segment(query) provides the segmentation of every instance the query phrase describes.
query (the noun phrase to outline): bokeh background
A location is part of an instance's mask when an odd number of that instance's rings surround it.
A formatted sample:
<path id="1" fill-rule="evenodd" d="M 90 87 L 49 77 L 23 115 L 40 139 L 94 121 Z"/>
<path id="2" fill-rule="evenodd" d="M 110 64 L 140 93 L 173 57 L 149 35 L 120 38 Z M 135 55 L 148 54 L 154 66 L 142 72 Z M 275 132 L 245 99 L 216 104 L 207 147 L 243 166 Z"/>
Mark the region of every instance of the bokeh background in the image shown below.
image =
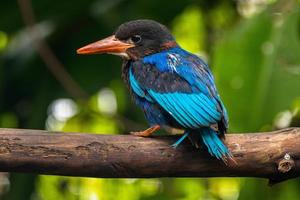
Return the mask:
<path id="1" fill-rule="evenodd" d="M 110 55 L 77 56 L 76 49 L 88 43 L 110 35 L 118 25 L 128 20 L 144 18 L 157 20 L 169 27 L 181 46 L 199 55 L 209 63 L 215 75 L 218 88 L 230 114 L 230 132 L 264 131 L 300 125 L 300 6 L 298 0 L 216 0 L 212 1 L 202 0 L 166 0 L 162 1 L 114 0 L 2 0 L 0 4 L 0 127 L 43 129 L 61 131 L 90 132 L 101 134 L 125 134 L 132 130 L 139 130 L 147 126 L 140 110 L 132 103 L 120 76 L 121 59 Z M 209 200 L 296 200 L 300 198 L 300 180 L 290 180 L 271 187 L 267 187 L 267 180 L 238 178 L 184 179 L 167 178 L 159 179 L 102 179 L 31 175 L 27 174 L 0 173 L 0 199 L 9 200 L 108 200 L 118 199 L 125 200 L 163 200 L 167 199 L 190 200 L 198 199 Z"/>

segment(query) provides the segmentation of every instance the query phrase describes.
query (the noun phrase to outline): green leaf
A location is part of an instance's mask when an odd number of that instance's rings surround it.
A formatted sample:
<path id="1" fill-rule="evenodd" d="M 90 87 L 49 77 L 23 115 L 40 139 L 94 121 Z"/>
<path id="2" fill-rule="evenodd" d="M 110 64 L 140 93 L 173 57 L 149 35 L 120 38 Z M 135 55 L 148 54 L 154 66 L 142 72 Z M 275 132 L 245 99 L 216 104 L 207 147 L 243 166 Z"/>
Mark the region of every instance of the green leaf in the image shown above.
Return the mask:
<path id="1" fill-rule="evenodd" d="M 246 20 L 230 33 L 228 34 L 228 38 L 225 38 L 216 45 L 213 61 L 217 84 L 230 115 L 230 120 L 231 130 L 236 131 L 252 131 L 257 130 L 267 124 L 271 124 L 274 117 L 279 111 L 289 108 L 294 99 L 300 96 L 299 88 L 300 84 L 300 59 L 299 54 L 300 50 L 299 35 L 299 19 L 300 15 L 299 6 L 295 4 L 293 11 L 283 12 L 279 15 L 271 14 L 269 10 L 255 17 Z"/>

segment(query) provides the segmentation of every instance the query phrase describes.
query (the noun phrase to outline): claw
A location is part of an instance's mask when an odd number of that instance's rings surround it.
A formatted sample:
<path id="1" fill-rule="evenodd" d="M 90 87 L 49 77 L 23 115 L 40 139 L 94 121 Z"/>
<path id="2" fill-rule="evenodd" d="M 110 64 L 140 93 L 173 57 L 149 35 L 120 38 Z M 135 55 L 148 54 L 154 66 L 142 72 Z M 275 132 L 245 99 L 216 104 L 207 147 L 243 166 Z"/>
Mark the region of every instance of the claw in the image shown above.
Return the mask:
<path id="1" fill-rule="evenodd" d="M 151 136 L 154 132 L 160 129 L 160 126 L 159 125 L 155 125 L 155 126 L 149 128 L 143 131 L 135 132 L 130 132 L 130 134 L 141 137 L 147 137 Z"/>

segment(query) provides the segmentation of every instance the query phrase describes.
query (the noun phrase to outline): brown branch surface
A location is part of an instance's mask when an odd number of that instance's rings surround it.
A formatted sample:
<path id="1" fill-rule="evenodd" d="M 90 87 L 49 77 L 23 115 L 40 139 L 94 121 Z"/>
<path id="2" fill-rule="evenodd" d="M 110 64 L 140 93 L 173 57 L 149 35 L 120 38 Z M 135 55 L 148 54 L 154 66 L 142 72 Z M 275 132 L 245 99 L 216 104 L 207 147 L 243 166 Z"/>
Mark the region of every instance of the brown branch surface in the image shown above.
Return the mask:
<path id="1" fill-rule="evenodd" d="M 171 136 L 144 138 L 128 135 L 105 135 L 70 133 L 58 133 L 36 130 L 8 129 L 0 129 L 0 171 L 13 172 L 31 172 L 31 173 L 94 177 L 114 178 L 135 177 L 133 178 L 148 177 L 253 177 L 267 178 L 273 183 L 300 176 L 300 128 L 291 128 L 273 132 L 238 134 L 229 134 L 226 139 L 226 143 L 229 147 L 237 163 L 233 163 L 226 165 L 208 155 L 205 149 L 194 149 L 187 140 L 176 149 L 169 146 L 176 141 L 177 136 Z"/>

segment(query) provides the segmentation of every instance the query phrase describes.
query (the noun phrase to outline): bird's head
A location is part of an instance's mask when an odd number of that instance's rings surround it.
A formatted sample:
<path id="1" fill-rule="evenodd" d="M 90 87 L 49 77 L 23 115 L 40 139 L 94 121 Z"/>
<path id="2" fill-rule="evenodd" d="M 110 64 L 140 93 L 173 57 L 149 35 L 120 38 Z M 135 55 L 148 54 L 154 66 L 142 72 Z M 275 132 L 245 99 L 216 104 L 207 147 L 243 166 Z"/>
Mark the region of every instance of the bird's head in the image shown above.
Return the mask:
<path id="1" fill-rule="evenodd" d="M 144 57 L 144 56 L 152 54 L 177 46 L 177 44 L 174 39 L 169 30 L 163 25 L 155 21 L 151 20 L 137 20 L 133 21 L 127 22 L 119 26 L 113 35 L 104 39 L 98 41 L 87 45 L 77 50 L 77 54 L 97 54 L 106 53 L 111 54 L 118 55 L 125 59 L 130 60 L 136 60 Z"/>

